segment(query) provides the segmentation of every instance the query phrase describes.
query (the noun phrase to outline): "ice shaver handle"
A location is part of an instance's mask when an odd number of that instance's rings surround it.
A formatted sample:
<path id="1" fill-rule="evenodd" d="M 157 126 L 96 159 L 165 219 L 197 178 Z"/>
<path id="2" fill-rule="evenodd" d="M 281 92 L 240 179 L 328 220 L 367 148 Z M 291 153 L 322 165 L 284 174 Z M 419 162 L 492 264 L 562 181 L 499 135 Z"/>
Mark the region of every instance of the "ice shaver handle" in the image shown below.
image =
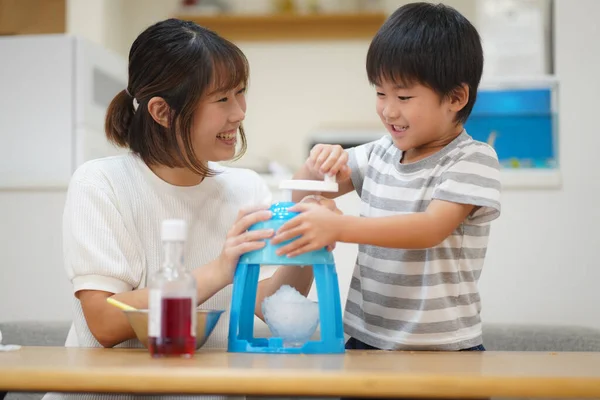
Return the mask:
<path id="1" fill-rule="evenodd" d="M 336 181 L 335 175 L 332 176 L 326 175 L 322 181 L 316 180 L 285 180 L 280 182 L 279 187 L 281 189 L 307 191 L 330 192 L 339 192 L 339 187 Z"/>

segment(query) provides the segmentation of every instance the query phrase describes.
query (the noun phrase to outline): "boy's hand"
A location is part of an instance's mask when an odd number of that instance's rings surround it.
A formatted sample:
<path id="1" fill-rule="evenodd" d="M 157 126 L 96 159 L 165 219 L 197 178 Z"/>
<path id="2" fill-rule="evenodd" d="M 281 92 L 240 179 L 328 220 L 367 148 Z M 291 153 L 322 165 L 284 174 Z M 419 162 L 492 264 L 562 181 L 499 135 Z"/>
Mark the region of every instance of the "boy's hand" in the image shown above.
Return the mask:
<path id="1" fill-rule="evenodd" d="M 344 213 L 336 206 L 335 200 L 329 199 L 320 195 L 310 195 L 305 197 L 298 203 L 311 203 L 320 205 L 336 213 L 337 214 L 341 215 Z M 293 208 L 291 208 L 290 211 L 298 211 Z"/>
<path id="2" fill-rule="evenodd" d="M 337 206 L 334 200 L 326 198 L 322 196 L 318 195 L 310 195 L 304 197 L 299 203 L 309 203 L 318 204 L 327 208 L 337 214 L 342 215 L 343 213 Z M 327 251 L 332 251 L 335 249 L 336 243 L 334 242 L 327 245 Z M 291 210 L 294 211 L 293 207 Z"/>
<path id="3" fill-rule="evenodd" d="M 311 150 L 308 158 L 305 163 L 311 173 L 317 177 L 321 178 L 325 175 L 335 175 L 337 182 L 344 182 L 350 178 L 351 171 L 347 164 L 348 162 L 348 154 L 341 146 L 337 145 L 317 144 Z"/>
<path id="4" fill-rule="evenodd" d="M 328 206 L 324 206 L 308 202 L 304 202 L 296 205 L 288 210 L 301 213 L 283 225 L 276 233 L 271 242 L 275 245 L 288 240 L 295 238 L 292 242 L 278 249 L 277 254 L 292 257 L 328 246 L 336 242 L 339 235 L 337 220 L 340 216 L 341 212 L 334 206 L 337 211 L 332 211 Z"/>

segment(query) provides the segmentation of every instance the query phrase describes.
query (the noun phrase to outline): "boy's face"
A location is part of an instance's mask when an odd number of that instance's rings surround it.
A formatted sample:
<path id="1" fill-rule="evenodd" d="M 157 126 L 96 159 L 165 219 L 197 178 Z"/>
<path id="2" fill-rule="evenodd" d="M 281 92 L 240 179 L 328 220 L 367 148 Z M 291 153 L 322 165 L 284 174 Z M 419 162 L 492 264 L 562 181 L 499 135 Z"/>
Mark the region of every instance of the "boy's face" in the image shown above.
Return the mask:
<path id="1" fill-rule="evenodd" d="M 377 94 L 376 109 L 379 116 L 390 134 L 396 146 L 402 151 L 406 151 L 443 141 L 446 136 L 450 136 L 456 133 L 457 127 L 454 121 L 456 113 L 448 100 L 442 99 L 435 91 L 421 84 L 414 84 L 408 87 L 402 86 L 390 81 L 382 81 L 376 88 Z"/>

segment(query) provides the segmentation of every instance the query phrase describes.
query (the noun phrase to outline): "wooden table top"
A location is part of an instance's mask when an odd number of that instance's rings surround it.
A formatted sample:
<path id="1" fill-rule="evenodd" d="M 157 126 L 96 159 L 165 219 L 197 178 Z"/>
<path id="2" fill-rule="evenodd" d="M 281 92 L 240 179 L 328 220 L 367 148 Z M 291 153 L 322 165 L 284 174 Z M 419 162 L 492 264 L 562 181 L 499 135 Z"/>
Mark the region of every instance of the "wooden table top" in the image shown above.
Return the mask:
<path id="1" fill-rule="evenodd" d="M 600 353 L 494 352 L 399 352 L 349 351 L 344 355 L 291 355 L 239 354 L 220 351 L 201 350 L 191 359 L 152 359 L 145 350 L 129 349 L 88 349 L 53 347 L 24 347 L 15 352 L 0 352 L 0 391 L 20 391 L 172 393 L 222 394 L 239 395 L 323 396 L 408 397 L 412 396 L 477 398 L 497 396 L 510 397 L 600 397 Z"/>

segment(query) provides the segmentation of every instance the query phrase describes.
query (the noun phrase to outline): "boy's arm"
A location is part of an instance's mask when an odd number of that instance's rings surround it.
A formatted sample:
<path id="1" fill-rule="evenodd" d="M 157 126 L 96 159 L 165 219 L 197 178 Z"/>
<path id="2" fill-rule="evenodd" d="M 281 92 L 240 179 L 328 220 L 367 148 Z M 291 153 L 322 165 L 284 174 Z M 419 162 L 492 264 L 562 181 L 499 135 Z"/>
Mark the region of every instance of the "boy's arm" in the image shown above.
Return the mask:
<path id="1" fill-rule="evenodd" d="M 475 143 L 463 149 L 461 158 L 448 167 L 441 175 L 433 191 L 428 208 L 424 211 L 419 213 L 380 217 L 367 217 L 340 216 L 323 209 L 316 208 L 309 204 L 298 204 L 291 210 L 302 212 L 281 227 L 272 240 L 274 244 L 300 236 L 287 246 L 278 249 L 283 253 L 293 256 L 317 249 L 336 241 L 373 245 L 383 247 L 412 249 L 433 247 L 449 236 L 464 220 L 473 225 L 488 223 L 498 217 L 501 211 L 500 198 L 501 185 L 499 164 L 496 153 L 491 147 Z M 359 177 L 353 182 L 360 182 Z"/>
<path id="2" fill-rule="evenodd" d="M 426 211 L 418 213 L 374 218 L 369 218 L 349 216 L 342 216 L 337 227 L 337 241 L 372 245 L 382 247 L 410 249 L 421 249 L 434 247 L 451 235 L 473 210 L 475 206 L 468 204 L 461 204 L 437 200 L 432 200 Z"/>
<path id="3" fill-rule="evenodd" d="M 464 221 L 473 225 L 488 223 L 500 216 L 500 193 L 501 189 L 499 161 L 495 152 L 491 147 L 473 141 L 462 148 L 458 160 L 454 160 L 436 179 L 429 205 L 423 212 L 382 217 L 368 217 L 340 216 L 322 207 L 317 207 L 313 204 L 298 204 L 290 210 L 302 212 L 281 227 L 271 241 L 274 245 L 294 238 L 291 243 L 277 250 L 279 255 L 286 254 L 292 257 L 306 252 L 315 250 L 337 241 L 373 245 L 381 247 L 413 249 L 432 248 L 447 238 Z M 363 170 L 367 166 L 371 150 L 361 146 L 349 158 L 352 181 L 360 195 L 365 177 Z M 382 141 L 377 150 L 385 150 L 386 143 Z"/>
<path id="4" fill-rule="evenodd" d="M 440 175 L 432 193 L 429 205 L 424 212 L 386 217 L 364 218 L 360 219 L 349 216 L 340 220 L 338 241 L 352 242 L 383 247 L 414 249 L 430 248 L 439 244 L 448 237 L 465 221 L 469 224 L 481 224 L 489 222 L 498 217 L 500 213 L 500 194 L 501 190 L 500 175 L 500 168 L 497 155 L 492 147 L 476 142 L 472 142 L 462 148 L 458 159 L 454 160 Z"/>
<path id="5" fill-rule="evenodd" d="M 380 247 L 411 249 L 422 249 L 434 247 L 440 243 L 451 234 L 467 217 L 474 210 L 475 206 L 438 200 L 433 200 L 425 212 L 384 217 L 360 217 L 336 214 L 322 207 L 311 204 L 301 203 L 293 207 L 292 211 L 300 211 L 300 214 L 282 226 L 272 240 L 273 245 L 293 238 L 300 237 L 278 250 L 278 254 L 293 257 L 306 252 L 316 250 L 336 241 L 343 242 L 372 245 Z"/>

